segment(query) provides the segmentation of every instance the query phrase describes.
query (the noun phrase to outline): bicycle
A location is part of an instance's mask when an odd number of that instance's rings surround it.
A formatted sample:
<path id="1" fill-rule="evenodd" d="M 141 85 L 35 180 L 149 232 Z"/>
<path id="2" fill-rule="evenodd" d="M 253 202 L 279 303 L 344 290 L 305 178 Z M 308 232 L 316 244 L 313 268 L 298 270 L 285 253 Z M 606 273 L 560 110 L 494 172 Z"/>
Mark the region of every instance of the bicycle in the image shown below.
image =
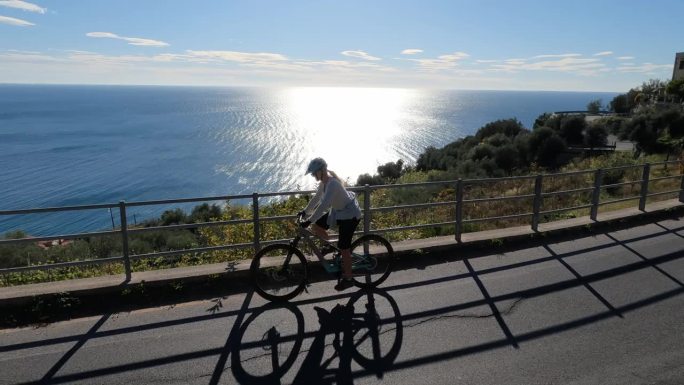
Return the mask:
<path id="1" fill-rule="evenodd" d="M 337 276 L 339 281 L 342 271 L 341 264 L 342 260 L 339 248 L 333 244 L 334 240 L 326 240 L 318 236 L 309 230 L 301 227 L 302 217 L 298 216 L 296 220 L 297 234 L 289 243 L 281 243 L 269 245 L 257 252 L 253 258 L 250 269 L 253 284 L 257 293 L 264 298 L 271 301 L 286 301 L 295 297 L 303 291 L 308 283 L 308 274 L 307 259 L 298 247 L 300 240 L 304 242 L 310 249 L 320 262 L 326 273 Z M 355 286 L 362 288 L 371 288 L 377 286 L 387 279 L 391 271 L 394 255 L 392 245 L 384 238 L 375 234 L 365 234 L 353 241 L 351 245 L 353 280 Z M 326 259 L 323 252 L 316 244 L 315 239 L 322 241 L 333 252 L 330 260 Z"/>

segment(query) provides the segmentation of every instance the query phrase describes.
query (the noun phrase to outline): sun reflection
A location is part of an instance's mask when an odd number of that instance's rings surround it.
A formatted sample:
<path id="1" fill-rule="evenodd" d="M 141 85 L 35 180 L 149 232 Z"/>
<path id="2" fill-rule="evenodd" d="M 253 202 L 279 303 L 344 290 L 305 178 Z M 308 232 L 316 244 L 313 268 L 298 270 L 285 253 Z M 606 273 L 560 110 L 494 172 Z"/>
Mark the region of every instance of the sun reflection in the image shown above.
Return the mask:
<path id="1" fill-rule="evenodd" d="M 324 157 L 335 171 L 354 182 L 359 174 L 374 171 L 378 164 L 394 160 L 392 156 L 396 153 L 391 147 L 405 128 L 401 126 L 407 114 L 407 106 L 416 100 L 416 91 L 404 89 L 358 88 L 293 88 L 286 91 L 286 102 L 292 129 L 298 133 L 301 149 L 304 153 Z"/>

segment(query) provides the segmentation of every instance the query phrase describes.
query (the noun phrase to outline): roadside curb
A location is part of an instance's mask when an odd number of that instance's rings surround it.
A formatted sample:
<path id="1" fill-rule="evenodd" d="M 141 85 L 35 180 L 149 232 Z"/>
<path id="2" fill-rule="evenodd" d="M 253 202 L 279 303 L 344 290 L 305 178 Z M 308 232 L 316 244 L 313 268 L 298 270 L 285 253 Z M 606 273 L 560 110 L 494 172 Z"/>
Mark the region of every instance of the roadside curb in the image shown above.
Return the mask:
<path id="1" fill-rule="evenodd" d="M 131 311 L 138 308 L 171 305 L 186 301 L 219 297 L 246 290 L 250 287 L 249 276 L 249 260 L 230 264 L 225 263 L 134 273 L 131 281 L 125 282 L 121 276 L 112 276 L 11 287 L 0 289 L 0 328 L 14 327 L 34 323 L 44 323 L 107 312 Z M 684 215 L 684 204 L 675 199 L 650 204 L 645 213 L 636 209 L 617 210 L 598 216 L 597 222 L 585 217 L 563 220 L 539 225 L 539 231 L 535 232 L 529 226 L 525 226 L 463 234 L 459 244 L 452 235 L 425 239 L 392 242 L 399 261 L 397 269 L 406 269 L 444 262 L 444 258 L 420 258 L 430 255 L 455 260 L 477 257 L 478 251 L 504 251 L 509 248 L 538 243 L 557 242 L 575 237 L 601 233 L 607 230 L 614 231 L 659 220 L 676 218 Z M 310 261 L 310 281 L 330 280 L 331 276 L 324 273 L 319 263 Z"/>

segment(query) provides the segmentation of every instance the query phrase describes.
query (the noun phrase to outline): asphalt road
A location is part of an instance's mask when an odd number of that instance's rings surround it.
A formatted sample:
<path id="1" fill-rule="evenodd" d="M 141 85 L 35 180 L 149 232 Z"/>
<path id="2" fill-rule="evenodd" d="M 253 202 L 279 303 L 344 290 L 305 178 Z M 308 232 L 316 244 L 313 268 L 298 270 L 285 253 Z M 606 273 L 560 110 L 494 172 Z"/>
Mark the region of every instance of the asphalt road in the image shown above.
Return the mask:
<path id="1" fill-rule="evenodd" d="M 270 306 L 252 292 L 165 307 L 80 319 L 38 327 L 0 331 L 0 384 L 29 382 L 118 384 L 157 383 L 200 384 L 226 383 L 265 384 L 301 383 L 388 384 L 684 384 L 684 220 L 671 220 L 557 243 L 542 243 L 505 251 L 500 246 L 463 260 L 452 256 L 426 256 L 431 263 L 395 271 L 376 293 L 352 290 L 339 294 L 332 289 L 334 282 L 318 282 L 288 306 Z"/>

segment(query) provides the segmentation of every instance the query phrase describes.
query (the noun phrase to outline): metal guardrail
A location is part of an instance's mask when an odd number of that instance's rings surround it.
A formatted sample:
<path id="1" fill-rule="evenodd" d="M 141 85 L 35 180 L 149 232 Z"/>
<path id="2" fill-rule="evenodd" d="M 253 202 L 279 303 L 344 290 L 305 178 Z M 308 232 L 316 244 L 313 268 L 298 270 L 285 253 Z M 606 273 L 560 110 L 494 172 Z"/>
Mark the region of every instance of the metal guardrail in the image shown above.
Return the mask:
<path id="1" fill-rule="evenodd" d="M 464 224 L 515 219 L 530 217 L 531 228 L 537 232 L 541 216 L 567 211 L 590 209 L 590 219 L 596 220 L 599 206 L 639 199 L 638 208 L 644 212 L 648 198 L 670 194 L 679 194 L 679 200 L 684 203 L 684 175 L 678 175 L 650 178 L 651 167 L 677 164 L 681 161 L 669 161 L 649 164 L 622 166 L 602 169 L 529 176 L 424 182 L 418 183 L 350 187 L 349 190 L 357 192 L 363 201 L 363 234 L 392 232 L 433 227 L 454 226 L 455 239 L 460 243 Z M 105 204 L 13 210 L 0 211 L 0 216 L 108 208 L 119 208 L 121 226 L 118 230 L 29 238 L 0 240 L 0 245 L 85 238 L 112 235 L 121 235 L 122 256 L 40 265 L 0 269 L 2 274 L 106 263 L 123 263 L 126 279 L 131 280 L 131 261 L 151 257 L 168 257 L 177 255 L 223 250 L 253 248 L 256 252 L 263 246 L 284 240 L 261 240 L 260 225 L 265 222 L 295 219 L 295 215 L 260 217 L 259 200 L 263 198 L 288 196 L 313 193 L 313 191 L 289 191 L 285 192 L 254 193 L 247 195 L 237 195 L 131 202 L 122 201 L 117 204 Z M 252 218 L 143 228 L 129 228 L 127 221 L 127 209 L 132 207 L 195 202 L 226 201 L 252 198 Z M 186 229 L 219 226 L 228 226 L 253 223 L 253 242 L 139 254 L 130 254 L 129 241 L 131 235 L 153 231 Z M 455 190 L 456 200 L 381 207 L 371 207 L 371 194 L 375 190 L 426 187 L 431 186 L 452 186 Z M 388 228 L 371 229 L 372 214 L 399 210 L 432 208 L 433 207 L 453 207 L 455 211 L 454 220 Z M 464 218 L 464 211 L 469 204 L 530 199 L 532 211 L 491 217 L 475 218 Z M 523 181 L 534 180 L 534 193 L 517 195 L 464 199 L 466 188 L 510 181 Z M 593 173 L 593 186 L 559 191 L 544 191 L 544 180 L 549 179 L 581 175 Z M 545 199 L 565 195 L 591 192 L 591 204 L 542 210 Z M 639 180 L 603 185 L 605 172 L 641 167 L 643 177 Z M 641 186 L 639 195 L 607 201 L 600 201 L 601 190 L 635 184 Z M 679 190 L 649 193 L 649 183 L 676 178 L 681 179 Z"/>

